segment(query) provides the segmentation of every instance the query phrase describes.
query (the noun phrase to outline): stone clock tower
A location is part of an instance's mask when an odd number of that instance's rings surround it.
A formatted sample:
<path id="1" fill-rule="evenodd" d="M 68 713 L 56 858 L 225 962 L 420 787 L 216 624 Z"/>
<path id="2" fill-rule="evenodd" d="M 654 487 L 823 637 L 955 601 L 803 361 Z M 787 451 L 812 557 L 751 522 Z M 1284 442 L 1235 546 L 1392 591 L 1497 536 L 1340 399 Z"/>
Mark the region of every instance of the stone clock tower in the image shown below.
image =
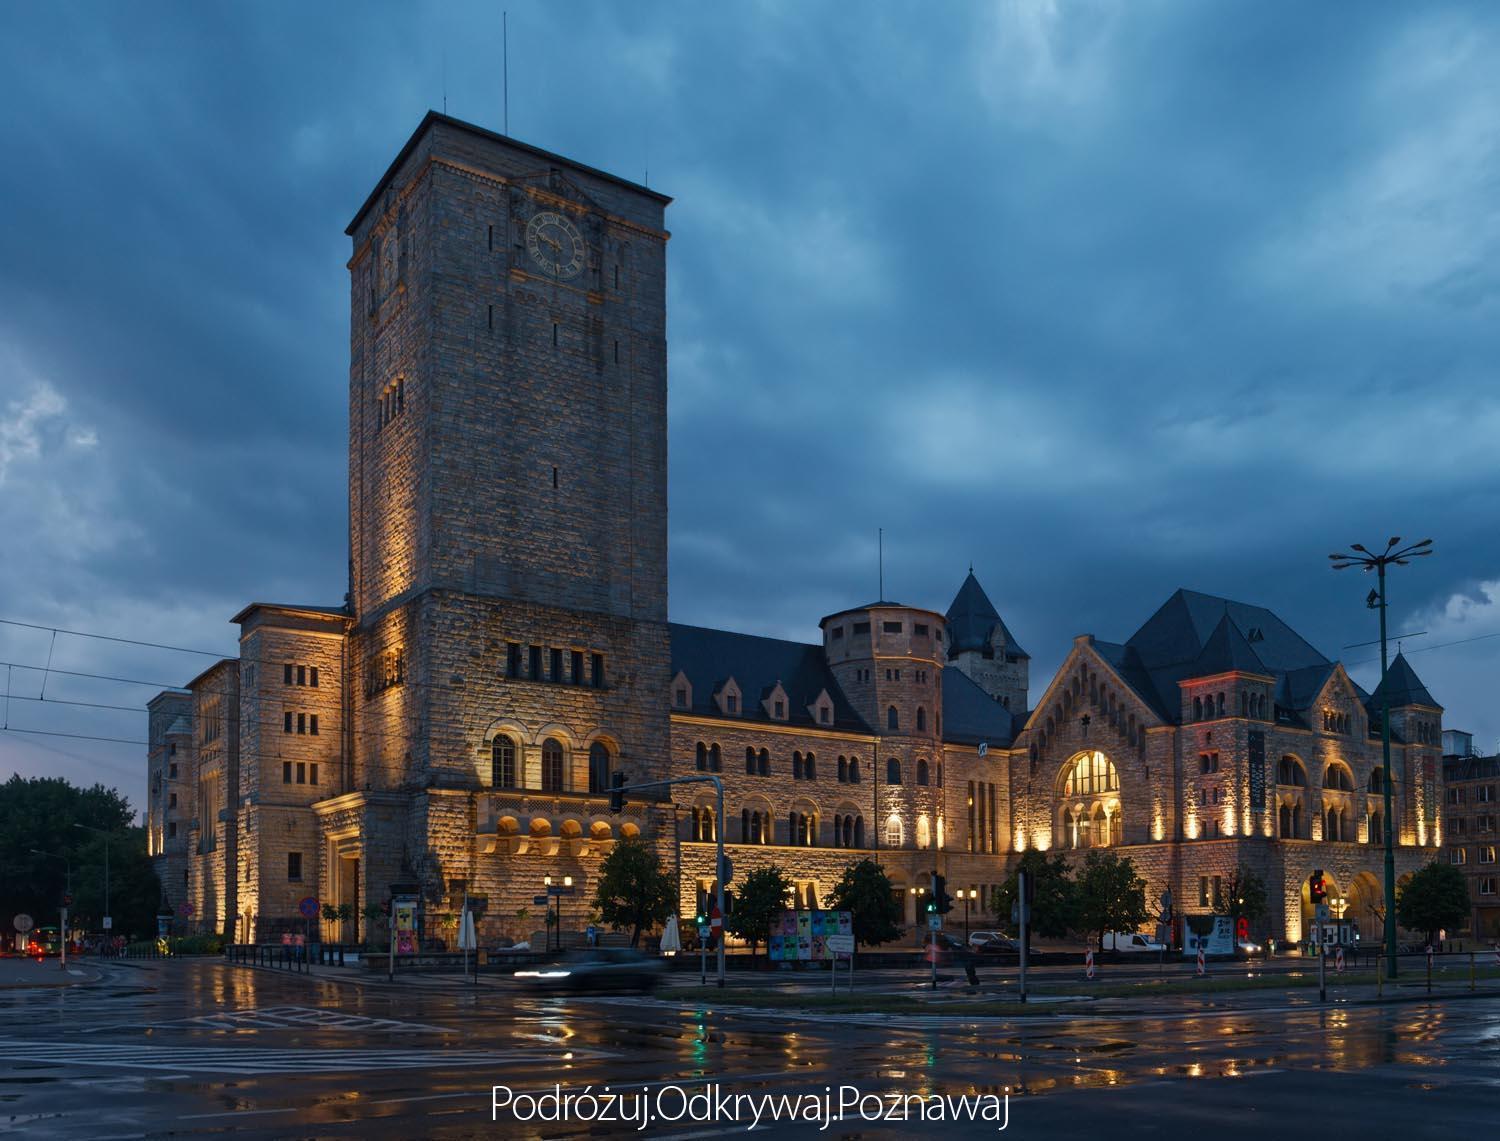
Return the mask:
<path id="1" fill-rule="evenodd" d="M 475 850 L 505 820 L 594 814 L 611 769 L 637 780 L 664 771 L 668 742 L 665 258 L 665 195 L 440 114 L 429 113 L 351 222 L 350 516 L 351 793 L 366 795 L 343 823 L 371 835 L 404 818 L 404 842 L 364 851 L 367 896 L 400 879 L 478 883 L 506 868 L 476 866 Z M 528 802 L 511 810 L 478 793 L 490 787 L 548 792 L 549 811 Z M 355 816 L 383 811 L 382 827 L 355 827 Z"/>

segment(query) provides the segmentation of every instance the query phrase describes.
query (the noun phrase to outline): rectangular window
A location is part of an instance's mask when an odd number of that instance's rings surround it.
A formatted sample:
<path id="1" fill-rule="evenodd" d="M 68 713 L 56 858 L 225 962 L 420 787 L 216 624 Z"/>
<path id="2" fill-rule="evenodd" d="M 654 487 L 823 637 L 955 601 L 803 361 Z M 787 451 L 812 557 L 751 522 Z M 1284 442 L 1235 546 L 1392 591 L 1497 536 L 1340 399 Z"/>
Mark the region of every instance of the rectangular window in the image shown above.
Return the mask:
<path id="1" fill-rule="evenodd" d="M 306 762 L 296 762 L 296 784 L 306 784 Z"/>
<path id="2" fill-rule="evenodd" d="M 283 783 L 288 784 L 292 783 L 292 762 L 288 761 L 283 761 Z"/>
<path id="3" fill-rule="evenodd" d="M 593 687 L 601 689 L 605 687 L 605 679 L 604 658 L 602 654 L 595 653 L 591 655 L 591 679 Z"/>
<path id="4" fill-rule="evenodd" d="M 309 731 L 311 735 L 319 735 L 319 715 L 315 714 L 309 714 Z"/>
<path id="5" fill-rule="evenodd" d="M 584 655 L 582 651 L 571 651 L 571 667 L 570 680 L 573 685 L 580 686 L 585 685 L 584 664 Z"/>
<path id="6" fill-rule="evenodd" d="M 169 807 L 173 808 L 177 807 L 178 795 L 174 792 L 169 795 Z"/>
<path id="7" fill-rule="evenodd" d="M 679 708 L 685 708 L 687 705 L 687 693 L 686 689 L 682 687 L 678 687 L 676 691 L 676 703 Z"/>
<path id="8" fill-rule="evenodd" d="M 1221 909 L 1223 904 L 1222 887 L 1222 880 L 1220 876 L 1212 876 L 1213 906 L 1217 909 Z"/>
<path id="9" fill-rule="evenodd" d="M 1494 864 L 1496 861 L 1496 848 L 1492 845 L 1480 846 L 1478 860 L 1479 864 Z M 175 801 L 175 795 L 173 799 Z"/>
<path id="10" fill-rule="evenodd" d="M 296 667 L 296 684 L 300 686 L 306 686 L 306 668 L 303 664 Z"/>
<path id="11" fill-rule="evenodd" d="M 738 697 L 732 694 L 726 696 L 726 708 L 729 715 L 738 715 Z"/>
<path id="12" fill-rule="evenodd" d="M 178 766 L 176 763 L 172 763 L 169 767 L 169 779 L 176 779 L 178 776 Z"/>
<path id="13" fill-rule="evenodd" d="M 1467 856 L 1466 849 L 1460 846 L 1450 847 L 1450 862 L 1454 865 L 1462 865 L 1467 863 Z"/>
<path id="14" fill-rule="evenodd" d="M 825 705 L 819 707 L 819 718 L 821 723 L 826 725 L 831 723 L 831 709 Z"/>
<path id="15" fill-rule="evenodd" d="M 1495 879 L 1492 877 L 1481 878 L 1479 885 L 1479 895 L 1495 895 Z"/>
<path id="16" fill-rule="evenodd" d="M 305 735 L 306 731 L 306 713 L 299 712 L 297 715 L 297 723 L 296 730 L 299 735 Z"/>
<path id="17" fill-rule="evenodd" d="M 882 625 L 884 634 L 898 634 L 902 633 L 903 625 L 900 621 L 885 621 Z"/>
<path id="18" fill-rule="evenodd" d="M 531 680 L 542 681 L 542 647 L 538 645 L 529 645 L 529 675 Z"/>
<path id="19" fill-rule="evenodd" d="M 832 628 L 831 638 L 836 641 L 842 639 L 844 635 L 843 626 Z"/>
<path id="20" fill-rule="evenodd" d="M 521 677 L 522 659 L 521 647 L 519 643 L 507 642 L 506 675 L 511 678 L 517 678 Z"/>
<path id="21" fill-rule="evenodd" d="M 290 664 L 284 664 L 284 684 L 289 685 L 293 684 L 293 666 Z"/>
<path id="22" fill-rule="evenodd" d="M 927 624 L 919 623 L 914 623 L 914 634 L 917 636 L 929 636 L 929 627 Z"/>
<path id="23" fill-rule="evenodd" d="M 1199 876 L 1199 906 L 1205 907 L 1209 906 L 1210 901 L 1209 894 L 1209 879 L 1205 876 Z"/>
<path id="24" fill-rule="evenodd" d="M 302 879 L 302 852 L 291 851 L 287 853 L 287 877 L 289 881 L 296 882 Z"/>
<path id="25" fill-rule="evenodd" d="M 319 687 L 319 672 L 318 667 L 314 666 L 309 667 L 309 685 L 312 687 Z"/>
<path id="26" fill-rule="evenodd" d="M 778 699 L 774 704 L 774 716 L 777 718 L 783 718 L 785 714 L 784 711 L 784 702 Z"/>
<path id="27" fill-rule="evenodd" d="M 167 834 L 168 838 L 175 838 L 177 834 L 177 824 L 175 821 L 167 823 Z"/>
<path id="28" fill-rule="evenodd" d="M 318 763 L 314 762 L 309 764 L 309 784 L 316 785 L 319 783 L 318 778 Z"/>
<path id="29" fill-rule="evenodd" d="M 293 714 L 289 711 L 284 713 L 284 733 L 293 733 Z"/>
<path id="30" fill-rule="evenodd" d="M 1484 803 L 1494 802 L 1495 796 L 1495 788 L 1492 784 L 1487 786 L 1481 786 L 1477 789 L 1478 794 L 1477 798 L 1479 802 Z"/>
<path id="31" fill-rule="evenodd" d="M 552 648 L 550 652 L 550 674 L 552 682 L 559 683 L 564 682 L 563 671 L 563 651 L 559 648 Z"/>
<path id="32" fill-rule="evenodd" d="M 852 624 L 852 632 L 854 635 L 869 634 L 871 631 L 871 624 L 867 621 L 859 621 Z"/>

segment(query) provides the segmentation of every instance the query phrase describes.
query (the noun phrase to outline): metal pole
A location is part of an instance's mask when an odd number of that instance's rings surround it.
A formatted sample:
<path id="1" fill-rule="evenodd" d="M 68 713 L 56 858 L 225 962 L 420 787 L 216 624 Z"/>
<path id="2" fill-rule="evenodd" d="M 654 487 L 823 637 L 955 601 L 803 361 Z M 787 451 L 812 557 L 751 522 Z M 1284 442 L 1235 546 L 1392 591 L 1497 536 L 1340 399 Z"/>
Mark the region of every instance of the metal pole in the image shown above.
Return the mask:
<path id="1" fill-rule="evenodd" d="M 1323 933 L 1320 928 L 1319 933 L 1318 973 L 1320 1002 L 1326 1002 L 1326 949 L 1323 938 Z"/>
<path id="2" fill-rule="evenodd" d="M 1019 871 L 1018 876 L 1018 902 L 1020 943 L 1019 982 L 1020 1001 L 1024 1004 L 1027 1000 L 1026 974 L 1028 957 L 1027 931 L 1029 916 L 1026 889 L 1027 880 L 1025 871 Z"/>
<path id="3" fill-rule="evenodd" d="M 1388 665 L 1387 631 L 1386 568 L 1383 561 L 1377 565 L 1378 581 L 1381 660 L 1381 695 L 1384 826 L 1384 890 L 1385 906 L 1384 927 L 1387 973 L 1393 980 L 1398 974 L 1394 851 L 1393 846 L 1392 775 L 1391 760 L 1389 691 L 1386 685 Z"/>
<path id="4" fill-rule="evenodd" d="M 725 917 L 724 894 L 724 872 L 725 868 L 724 845 L 724 792 L 721 778 L 715 775 L 712 780 L 716 790 L 717 825 L 716 829 L 717 847 L 716 886 L 716 904 L 720 917 L 721 925 L 717 948 L 717 986 L 723 988 L 726 982 L 725 945 L 725 929 L 722 925 Z"/>

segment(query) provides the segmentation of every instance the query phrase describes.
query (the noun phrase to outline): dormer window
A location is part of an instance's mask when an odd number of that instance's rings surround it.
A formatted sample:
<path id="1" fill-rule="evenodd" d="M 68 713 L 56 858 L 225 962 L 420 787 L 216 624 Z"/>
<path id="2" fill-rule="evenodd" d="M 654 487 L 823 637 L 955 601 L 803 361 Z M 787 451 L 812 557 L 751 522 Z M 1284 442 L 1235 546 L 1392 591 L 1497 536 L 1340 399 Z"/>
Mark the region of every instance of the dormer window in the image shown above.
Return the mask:
<path id="1" fill-rule="evenodd" d="M 715 696 L 720 712 L 727 716 L 739 716 L 741 692 L 736 680 L 732 677 L 725 681 Z"/>
<path id="2" fill-rule="evenodd" d="M 693 696 L 691 683 L 683 671 L 679 671 L 672 682 L 673 703 L 675 708 L 683 710 L 691 710 Z"/>
<path id="3" fill-rule="evenodd" d="M 831 725 L 833 721 L 832 699 L 827 690 L 823 689 L 807 708 L 809 714 L 818 725 Z"/>
<path id="4" fill-rule="evenodd" d="M 783 721 L 788 720 L 788 712 L 790 705 L 789 697 L 779 680 L 777 683 L 762 692 L 761 706 L 764 713 L 774 720 Z"/>

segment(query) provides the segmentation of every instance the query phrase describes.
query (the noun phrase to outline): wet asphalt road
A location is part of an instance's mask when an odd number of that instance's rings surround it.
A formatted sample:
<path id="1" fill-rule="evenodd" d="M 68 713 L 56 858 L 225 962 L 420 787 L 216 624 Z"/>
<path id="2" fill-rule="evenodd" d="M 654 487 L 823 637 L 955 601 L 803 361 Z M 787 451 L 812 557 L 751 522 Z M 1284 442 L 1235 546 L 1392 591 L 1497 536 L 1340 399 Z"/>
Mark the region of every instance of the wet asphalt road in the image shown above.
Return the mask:
<path id="1" fill-rule="evenodd" d="M 533 998 L 493 990 L 476 995 L 411 986 L 366 988 L 196 962 L 100 966 L 105 976 L 90 987 L 0 990 L 0 1129 L 37 1137 L 95 1138 L 229 1133 L 264 1137 L 703 1136 L 744 1132 L 750 1121 L 627 1123 L 515 1121 L 507 1110 L 491 1119 L 492 1086 L 535 1094 L 554 1089 L 627 1092 L 613 1112 L 679 1111 L 678 1085 L 690 1095 L 717 1081 L 720 1093 L 803 1096 L 802 1111 L 847 1085 L 863 1094 L 1009 1094 L 1009 1137 L 1271 1137 L 1286 1133 L 1393 1138 L 1487 1136 L 1500 1118 L 1500 1000 L 1489 998 L 1380 1006 L 1200 1012 L 1178 1006 L 1161 1015 L 1099 1018 L 1077 1010 L 1031 1019 L 956 1020 L 937 1017 L 748 1015 L 650 1000 Z M 864 1136 L 994 1132 L 1000 1122 L 922 1123 L 913 1100 L 907 1121 L 817 1121 L 759 1127 L 776 1135 Z"/>

